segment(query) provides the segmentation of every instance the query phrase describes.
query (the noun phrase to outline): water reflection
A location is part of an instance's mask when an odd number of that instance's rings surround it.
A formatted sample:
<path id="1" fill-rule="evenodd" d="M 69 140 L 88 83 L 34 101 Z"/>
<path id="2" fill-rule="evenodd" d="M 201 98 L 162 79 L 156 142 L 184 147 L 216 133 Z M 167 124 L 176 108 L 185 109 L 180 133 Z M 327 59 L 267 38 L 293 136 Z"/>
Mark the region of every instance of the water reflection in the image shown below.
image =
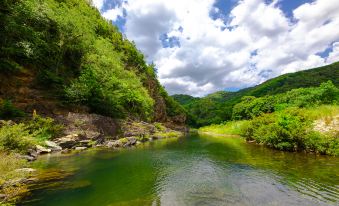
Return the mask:
<path id="1" fill-rule="evenodd" d="M 200 136 L 196 135 L 185 138 L 164 140 L 152 142 L 137 148 L 119 151 L 103 150 L 86 152 L 68 157 L 60 156 L 43 159 L 36 163 L 48 170 L 59 170 L 73 173 L 63 179 L 61 186 L 59 180 L 46 182 L 35 188 L 32 194 L 22 205 L 177 205 L 337 205 L 339 198 L 339 167 L 338 158 L 334 157 L 309 155 L 301 153 L 287 153 L 273 150 L 263 147 L 244 143 L 241 139 L 233 137 L 224 137 Z"/>

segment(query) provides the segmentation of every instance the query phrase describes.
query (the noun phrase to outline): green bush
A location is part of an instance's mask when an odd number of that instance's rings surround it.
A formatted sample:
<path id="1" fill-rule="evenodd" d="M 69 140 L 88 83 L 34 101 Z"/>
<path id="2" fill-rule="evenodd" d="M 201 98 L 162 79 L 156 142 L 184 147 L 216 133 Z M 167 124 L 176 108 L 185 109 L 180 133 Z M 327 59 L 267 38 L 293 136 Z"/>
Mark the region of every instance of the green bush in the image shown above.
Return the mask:
<path id="1" fill-rule="evenodd" d="M 2 124 L 4 124 L 0 129 L 0 149 L 2 150 L 19 152 L 20 153 L 26 152 L 29 148 L 31 148 L 37 143 L 34 137 L 36 133 L 31 133 L 28 129 L 26 125 L 22 123 L 18 124 L 13 124 L 9 122 L 5 122 Z"/>
<path id="2" fill-rule="evenodd" d="M 7 100 L 0 100 L 0 119 L 10 119 L 18 117 L 22 117 L 26 114 L 24 112 L 18 109 L 13 105 L 11 101 Z"/>
<path id="3" fill-rule="evenodd" d="M 3 121 L 0 130 L 0 150 L 14 151 L 21 153 L 27 152 L 28 149 L 33 147 L 37 144 L 44 144 L 44 141 L 55 137 L 60 133 L 62 129 L 62 125 L 56 124 L 53 119 L 49 118 L 45 118 L 35 115 L 32 119 L 26 122 L 17 124 L 11 121 Z"/>
<path id="4" fill-rule="evenodd" d="M 241 102 L 237 104 L 233 107 L 233 119 L 251 119 L 266 113 L 271 113 L 275 111 L 281 111 L 290 107 L 307 108 L 317 106 L 324 104 L 337 104 L 339 101 L 339 89 L 330 81 L 323 83 L 318 87 L 294 89 L 285 93 L 280 94 L 271 96 L 267 96 L 258 98 L 251 96 L 247 96 L 243 97 Z"/>
<path id="5" fill-rule="evenodd" d="M 313 130 L 313 117 L 309 111 L 305 109 L 291 108 L 285 110 L 263 115 L 255 118 L 242 125 L 241 130 L 241 135 L 245 137 L 249 141 L 253 140 L 260 144 L 263 144 L 276 149 L 291 151 L 300 151 L 305 150 L 310 152 L 314 152 L 324 154 L 339 155 L 339 140 L 336 136 L 339 134 L 335 133 L 320 133 Z"/>
<path id="6" fill-rule="evenodd" d="M 48 117 L 44 118 L 38 115 L 34 115 L 32 119 L 26 123 L 27 127 L 27 129 L 30 133 L 35 135 L 35 139 L 40 142 L 44 142 L 42 141 L 47 140 L 57 137 L 60 134 L 63 128 L 63 126 L 59 124 L 55 123 L 53 119 Z"/>

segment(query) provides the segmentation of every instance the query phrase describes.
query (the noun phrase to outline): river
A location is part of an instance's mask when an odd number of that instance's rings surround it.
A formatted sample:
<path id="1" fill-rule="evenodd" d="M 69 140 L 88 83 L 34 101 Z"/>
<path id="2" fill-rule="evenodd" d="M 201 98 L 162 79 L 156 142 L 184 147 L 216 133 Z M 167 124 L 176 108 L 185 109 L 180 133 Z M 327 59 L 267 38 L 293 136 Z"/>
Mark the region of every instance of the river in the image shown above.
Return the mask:
<path id="1" fill-rule="evenodd" d="M 183 205 L 286 205 L 339 205 L 339 157 L 319 156 L 312 154 L 281 152 L 257 145 L 245 143 L 240 137 L 220 137 L 204 135 L 192 135 L 182 138 L 158 140 L 133 148 L 118 150 L 91 150 L 71 155 L 56 155 L 44 156 L 34 163 L 36 167 L 42 168 L 46 174 L 56 173 L 65 176 L 60 181 L 50 178 L 32 187 L 31 195 L 27 196 L 19 205 L 63 206 L 76 206 L 155 205 L 166 205 L 170 206 Z"/>

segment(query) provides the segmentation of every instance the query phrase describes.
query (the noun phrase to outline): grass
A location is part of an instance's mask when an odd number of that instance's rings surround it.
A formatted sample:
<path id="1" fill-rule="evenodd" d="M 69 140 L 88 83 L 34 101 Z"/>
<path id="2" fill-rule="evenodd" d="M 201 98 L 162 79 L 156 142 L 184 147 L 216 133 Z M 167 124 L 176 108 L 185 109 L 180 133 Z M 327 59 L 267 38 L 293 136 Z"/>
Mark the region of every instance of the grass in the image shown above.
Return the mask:
<path id="1" fill-rule="evenodd" d="M 217 134 L 222 135 L 240 135 L 242 126 L 247 122 L 248 122 L 247 120 L 243 120 L 241 121 L 234 121 L 226 122 L 222 124 L 214 124 L 209 126 L 205 126 L 198 129 L 198 132 L 209 133 Z"/>
<path id="2" fill-rule="evenodd" d="M 18 155 L 0 150 L 0 185 L 2 185 L 7 182 L 9 181 L 18 180 L 26 177 L 30 174 L 20 171 L 17 171 L 17 169 L 23 168 L 27 166 L 27 161 L 21 159 Z M 1 187 L 0 192 L 2 194 L 6 195 L 5 202 L 7 203 L 1 202 L 0 201 L 0 205 L 12 205 L 9 203 L 14 203 L 20 196 L 22 194 L 27 192 L 27 188 L 25 185 L 19 184 L 15 184 L 13 185 L 9 184 L 9 185 Z"/>

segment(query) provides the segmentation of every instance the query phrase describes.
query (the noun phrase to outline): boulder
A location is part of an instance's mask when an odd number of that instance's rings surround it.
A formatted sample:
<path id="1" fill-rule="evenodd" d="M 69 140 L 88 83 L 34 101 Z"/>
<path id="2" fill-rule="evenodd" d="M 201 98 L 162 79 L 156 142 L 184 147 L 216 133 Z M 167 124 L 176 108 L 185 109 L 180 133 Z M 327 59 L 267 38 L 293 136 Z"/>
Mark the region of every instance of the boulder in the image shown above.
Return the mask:
<path id="1" fill-rule="evenodd" d="M 0 194 L 0 204 L 2 200 L 3 202 L 4 198 L 5 200 L 7 196 L 4 194 Z"/>
<path id="2" fill-rule="evenodd" d="M 29 149 L 28 152 L 28 154 L 27 155 L 32 157 L 36 159 L 38 156 L 38 155 L 37 151 L 33 149 Z"/>
<path id="3" fill-rule="evenodd" d="M 46 140 L 45 142 L 46 146 L 52 150 L 53 151 L 61 151 L 62 149 L 62 147 L 61 147 L 56 143 L 52 141 L 48 141 Z"/>
<path id="4" fill-rule="evenodd" d="M 100 139 L 98 138 L 102 135 L 98 132 L 94 131 L 85 131 L 84 134 L 85 132 L 85 137 L 88 139 L 94 139 L 92 140 Z"/>
<path id="5" fill-rule="evenodd" d="M 59 145 L 60 146 L 64 149 L 65 148 L 70 148 L 74 147 L 77 143 L 76 139 L 78 138 L 78 134 L 70 134 L 72 135 L 68 135 L 64 137 L 57 139 L 56 141 Z"/>
<path id="6" fill-rule="evenodd" d="M 110 141 L 106 143 L 106 146 L 110 148 L 117 147 L 122 147 L 123 145 L 121 141 L 117 140 L 115 141 Z"/>
<path id="7" fill-rule="evenodd" d="M 83 140 L 79 141 L 77 145 L 81 147 L 91 147 L 92 145 L 91 144 L 91 140 Z"/>
<path id="8" fill-rule="evenodd" d="M 36 145 L 36 150 L 38 154 L 44 154 L 49 153 L 53 150 L 49 149 L 48 149 L 40 145 Z"/>
<path id="9" fill-rule="evenodd" d="M 138 140 L 134 137 L 127 137 L 127 138 L 129 142 L 128 141 L 129 145 L 135 145 L 137 141 Z"/>

